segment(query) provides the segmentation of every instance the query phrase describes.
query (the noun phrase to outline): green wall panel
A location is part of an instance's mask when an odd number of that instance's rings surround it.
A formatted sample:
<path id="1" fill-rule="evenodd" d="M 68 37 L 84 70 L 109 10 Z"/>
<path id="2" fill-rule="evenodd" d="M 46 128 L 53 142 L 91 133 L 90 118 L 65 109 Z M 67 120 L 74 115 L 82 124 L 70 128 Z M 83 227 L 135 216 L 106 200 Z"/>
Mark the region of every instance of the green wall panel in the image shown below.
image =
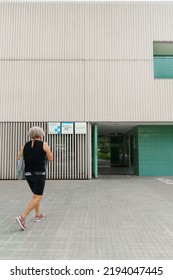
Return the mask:
<path id="1" fill-rule="evenodd" d="M 95 178 L 99 177 L 98 176 L 98 157 L 97 153 L 98 145 L 98 131 L 97 124 L 95 124 L 94 126 L 93 124 L 92 131 L 92 173 Z"/>
<path id="2" fill-rule="evenodd" d="M 138 141 L 138 128 L 134 128 L 133 135 L 133 153 L 134 169 L 134 173 L 135 175 L 139 175 L 139 156 Z"/>
<path id="3" fill-rule="evenodd" d="M 138 146 L 136 154 L 138 157 L 138 161 L 139 175 L 144 176 L 173 176 L 173 126 L 162 126 L 144 126 L 138 127 L 136 133 L 138 140 Z"/>

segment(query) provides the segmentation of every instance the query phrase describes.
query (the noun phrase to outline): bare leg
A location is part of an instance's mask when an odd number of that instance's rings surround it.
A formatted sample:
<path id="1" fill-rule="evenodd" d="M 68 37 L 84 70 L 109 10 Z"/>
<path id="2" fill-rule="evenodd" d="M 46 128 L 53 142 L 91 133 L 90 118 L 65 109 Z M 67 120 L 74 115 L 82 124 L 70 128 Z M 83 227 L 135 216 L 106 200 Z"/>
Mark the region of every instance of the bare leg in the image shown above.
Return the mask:
<path id="1" fill-rule="evenodd" d="M 40 215 L 40 201 L 35 208 L 36 216 L 39 217 Z"/>
<path id="2" fill-rule="evenodd" d="M 22 217 L 25 219 L 28 214 L 34 209 L 37 211 L 39 211 L 39 206 L 41 205 L 39 205 L 42 198 L 42 195 L 36 195 L 34 194 L 32 199 L 28 205 L 26 209 L 22 214 Z"/>

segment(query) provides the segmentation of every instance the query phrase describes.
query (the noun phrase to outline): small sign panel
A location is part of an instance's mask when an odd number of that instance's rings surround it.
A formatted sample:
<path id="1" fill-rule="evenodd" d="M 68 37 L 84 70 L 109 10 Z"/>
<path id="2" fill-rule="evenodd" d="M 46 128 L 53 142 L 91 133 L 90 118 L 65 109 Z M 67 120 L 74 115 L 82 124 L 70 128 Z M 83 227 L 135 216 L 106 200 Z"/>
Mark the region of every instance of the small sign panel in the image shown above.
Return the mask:
<path id="1" fill-rule="evenodd" d="M 48 123 L 48 134 L 61 134 L 60 127 L 60 123 Z"/>
<path id="2" fill-rule="evenodd" d="M 86 122 L 76 122 L 75 125 L 75 134 L 86 134 Z"/>
<path id="3" fill-rule="evenodd" d="M 63 122 L 62 125 L 62 134 L 73 134 L 73 123 L 71 122 Z"/>

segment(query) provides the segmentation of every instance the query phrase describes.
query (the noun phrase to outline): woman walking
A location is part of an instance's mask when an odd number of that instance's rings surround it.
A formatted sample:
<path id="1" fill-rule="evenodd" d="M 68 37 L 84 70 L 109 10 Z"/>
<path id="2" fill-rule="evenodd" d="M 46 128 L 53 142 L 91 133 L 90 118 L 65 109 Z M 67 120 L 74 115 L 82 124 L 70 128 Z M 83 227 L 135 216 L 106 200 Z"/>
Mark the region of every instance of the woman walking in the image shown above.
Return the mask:
<path id="1" fill-rule="evenodd" d="M 21 149 L 18 155 L 18 161 L 23 154 L 25 162 L 25 177 L 33 194 L 33 197 L 24 211 L 20 216 L 16 217 L 16 221 L 19 223 L 20 227 L 24 230 L 26 229 L 25 220 L 29 213 L 35 208 L 35 217 L 34 221 L 37 222 L 46 217 L 41 213 L 40 208 L 40 201 L 42 200 L 44 189 L 46 177 L 45 160 L 53 161 L 53 156 L 49 146 L 46 142 L 43 141 L 44 132 L 42 128 L 38 127 L 33 127 L 29 130 L 28 134 L 31 140 L 24 145 Z"/>

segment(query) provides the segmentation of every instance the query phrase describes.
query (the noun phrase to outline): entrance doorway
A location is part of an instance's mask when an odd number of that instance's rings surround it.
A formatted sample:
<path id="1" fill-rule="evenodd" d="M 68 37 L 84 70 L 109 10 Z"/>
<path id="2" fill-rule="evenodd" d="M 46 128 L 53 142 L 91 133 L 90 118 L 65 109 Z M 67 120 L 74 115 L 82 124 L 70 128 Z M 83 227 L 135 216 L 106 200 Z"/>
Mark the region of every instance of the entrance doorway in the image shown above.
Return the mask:
<path id="1" fill-rule="evenodd" d="M 93 178 L 97 178 L 100 175 L 132 175 L 136 174 L 134 171 L 136 167 L 136 163 L 135 162 L 136 156 L 134 156 L 136 150 L 135 147 L 135 129 L 134 131 L 135 123 L 127 123 L 123 122 L 121 123 L 105 122 L 103 123 L 93 123 L 92 126 L 92 174 Z"/>
<path id="2" fill-rule="evenodd" d="M 97 126 L 97 153 L 98 171 L 98 175 L 117 175 L 119 174 L 130 175 L 134 174 L 134 137 L 133 133 L 134 127 L 134 123 L 118 123 L 108 122 L 110 123 L 104 122 L 106 123 L 98 123 L 94 125 Z"/>
<path id="3" fill-rule="evenodd" d="M 111 136 L 107 135 L 98 135 L 98 174 L 100 175 L 129 174 L 129 175 L 134 174 L 133 165 L 133 135 L 131 134 L 124 135 L 122 134 L 116 134 Z"/>

